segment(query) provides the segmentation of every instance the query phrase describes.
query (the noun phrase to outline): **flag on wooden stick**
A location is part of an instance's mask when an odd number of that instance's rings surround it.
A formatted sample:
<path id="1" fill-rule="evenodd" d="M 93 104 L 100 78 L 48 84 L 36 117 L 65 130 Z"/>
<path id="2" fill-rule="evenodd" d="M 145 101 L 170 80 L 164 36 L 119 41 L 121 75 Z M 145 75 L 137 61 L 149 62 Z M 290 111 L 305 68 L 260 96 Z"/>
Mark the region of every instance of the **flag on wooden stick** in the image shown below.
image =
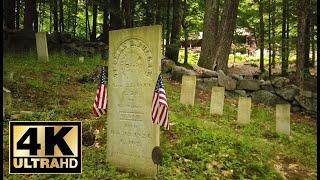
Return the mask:
<path id="1" fill-rule="evenodd" d="M 169 130 L 169 126 L 168 113 L 169 109 L 167 101 L 166 94 L 164 87 L 162 75 L 160 74 L 157 81 L 153 96 L 152 105 L 152 113 L 151 111 L 152 120 L 154 124 L 158 124 L 162 126 L 166 129 Z"/>
<path id="2" fill-rule="evenodd" d="M 105 114 L 107 110 L 107 94 L 106 77 L 106 72 L 105 67 L 102 67 L 101 70 L 100 79 L 98 87 L 97 92 L 93 106 L 93 111 L 96 116 L 99 117 L 103 114 Z"/>

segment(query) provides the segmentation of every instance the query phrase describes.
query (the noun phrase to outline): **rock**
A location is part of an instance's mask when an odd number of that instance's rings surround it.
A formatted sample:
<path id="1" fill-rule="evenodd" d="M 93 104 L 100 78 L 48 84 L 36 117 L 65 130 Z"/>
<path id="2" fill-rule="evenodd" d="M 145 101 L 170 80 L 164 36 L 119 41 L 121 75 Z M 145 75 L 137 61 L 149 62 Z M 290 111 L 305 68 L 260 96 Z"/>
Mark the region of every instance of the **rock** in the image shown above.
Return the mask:
<path id="1" fill-rule="evenodd" d="M 260 82 L 257 80 L 249 79 L 246 79 L 238 81 L 237 89 L 242 90 L 248 90 L 255 91 L 260 89 Z"/>
<path id="2" fill-rule="evenodd" d="M 226 75 L 225 75 L 223 71 L 219 70 L 218 73 L 218 85 L 221 86 L 225 87 L 226 90 L 235 90 L 236 88 L 237 81 L 230 77 Z"/>
<path id="3" fill-rule="evenodd" d="M 288 103 L 280 97 L 268 91 L 264 90 L 260 90 L 258 91 L 254 91 L 256 92 L 251 93 L 252 101 L 255 103 L 262 103 L 268 105 L 275 106 L 277 104 L 281 104 Z"/>
<path id="4" fill-rule="evenodd" d="M 211 78 L 197 78 L 197 82 L 196 85 L 199 89 L 211 91 L 213 86 L 217 86 L 218 84 L 218 79 L 213 77 Z"/>
<path id="5" fill-rule="evenodd" d="M 299 96 L 295 96 L 294 99 L 298 102 L 300 106 L 307 110 L 307 113 L 314 114 L 316 115 L 317 113 L 317 100 L 316 98 L 308 97 L 300 95 Z"/>
<path id="6" fill-rule="evenodd" d="M 282 88 L 278 89 L 276 89 L 276 94 L 283 98 L 284 99 L 288 101 L 293 101 L 295 96 L 299 94 L 299 88 L 297 86 L 293 85 L 289 85 Z"/>
<path id="7" fill-rule="evenodd" d="M 262 89 L 267 91 L 274 92 L 274 89 L 272 85 L 270 80 L 266 80 L 268 81 L 263 81 L 260 86 L 261 88 Z"/>
<path id="8" fill-rule="evenodd" d="M 167 59 L 163 59 L 161 62 L 161 72 L 164 73 L 168 73 L 172 72 L 172 71 L 176 65 L 175 65 L 174 61 Z"/>
<path id="9" fill-rule="evenodd" d="M 247 97 L 246 91 L 244 90 L 235 90 L 234 92 L 238 94 L 240 96 Z"/>
<path id="10" fill-rule="evenodd" d="M 198 74 L 198 77 L 204 78 L 217 77 L 218 77 L 218 73 L 215 71 L 208 69 L 200 67 L 196 65 L 194 65 L 193 68 Z"/>
<path id="11" fill-rule="evenodd" d="M 282 77 L 278 77 L 274 78 L 271 82 L 274 87 L 279 88 L 280 88 L 288 84 L 290 81 L 288 78 Z"/>
<path id="12" fill-rule="evenodd" d="M 234 78 L 234 79 L 240 81 L 238 80 L 243 80 L 243 77 L 239 75 L 234 74 L 233 73 L 231 77 Z"/>
<path id="13" fill-rule="evenodd" d="M 171 75 L 171 79 L 174 80 L 181 82 L 182 80 L 182 76 L 185 75 L 196 75 L 194 76 L 198 75 L 192 70 L 190 70 L 180 66 L 175 66 L 173 70 L 172 71 Z"/>

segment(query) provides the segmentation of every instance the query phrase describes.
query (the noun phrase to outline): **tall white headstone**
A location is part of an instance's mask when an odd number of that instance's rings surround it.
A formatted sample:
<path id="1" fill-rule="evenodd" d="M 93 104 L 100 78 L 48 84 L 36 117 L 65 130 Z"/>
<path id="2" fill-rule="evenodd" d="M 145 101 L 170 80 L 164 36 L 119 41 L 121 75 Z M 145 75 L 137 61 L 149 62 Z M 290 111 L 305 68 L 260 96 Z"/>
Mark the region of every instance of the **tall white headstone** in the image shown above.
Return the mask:
<path id="1" fill-rule="evenodd" d="M 36 34 L 36 43 L 38 58 L 38 60 L 45 61 L 49 61 L 48 50 L 47 45 L 47 41 L 46 32 L 39 32 L 37 33 Z"/>
<path id="2" fill-rule="evenodd" d="M 239 97 L 238 104 L 238 110 L 237 119 L 239 124 L 248 124 L 250 122 L 251 112 L 251 98 L 249 97 Z"/>
<path id="3" fill-rule="evenodd" d="M 277 104 L 276 107 L 276 132 L 290 136 L 290 104 Z"/>

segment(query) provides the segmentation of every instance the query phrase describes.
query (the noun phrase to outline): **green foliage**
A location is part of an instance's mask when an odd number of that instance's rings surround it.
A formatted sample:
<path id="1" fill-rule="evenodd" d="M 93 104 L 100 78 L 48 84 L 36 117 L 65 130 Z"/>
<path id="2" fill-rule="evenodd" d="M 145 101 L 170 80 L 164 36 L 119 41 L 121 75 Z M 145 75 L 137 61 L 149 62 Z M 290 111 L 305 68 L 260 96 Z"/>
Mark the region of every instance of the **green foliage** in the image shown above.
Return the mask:
<path id="1" fill-rule="evenodd" d="M 305 178 L 313 179 L 317 176 L 310 173 L 316 173 L 316 150 L 316 127 L 307 124 L 309 123 L 293 121 L 291 125 L 292 131 L 292 139 L 275 133 L 274 108 L 254 104 L 252 111 L 252 122 L 245 126 L 239 126 L 236 122 L 237 111 L 235 101 L 229 98 L 225 100 L 224 112 L 223 116 L 209 115 L 209 109 L 210 105 L 208 95 L 200 101 L 198 94 L 194 107 L 179 104 L 180 85 L 172 83 L 165 77 L 165 85 L 170 109 L 169 118 L 172 125 L 170 131 L 161 131 L 161 145 L 164 155 L 163 163 L 160 168 L 159 179 L 210 179 L 214 178 L 227 179 L 283 179 L 278 170 L 275 169 L 275 164 L 286 166 L 290 164 L 295 164 L 302 169 L 299 173 Z M 106 116 L 96 119 L 92 113 L 91 109 L 97 86 L 97 82 L 78 83 L 77 80 L 85 74 L 91 74 L 100 63 L 98 58 L 87 58 L 83 64 L 78 63 L 78 58 L 62 54 L 51 54 L 49 63 L 37 61 L 35 53 L 28 54 L 4 55 L 4 86 L 11 90 L 13 95 L 13 110 L 30 110 L 36 112 L 32 115 L 25 116 L 20 120 L 31 121 L 48 121 L 79 120 L 83 122 L 84 129 L 92 131 L 97 129 L 101 132 L 96 136 L 96 142 L 100 146 L 83 147 L 83 171 L 81 175 L 9 175 L 7 158 L 4 163 L 4 179 L 146 179 L 133 171 L 125 172 L 119 171 L 106 161 L 106 135 L 107 121 Z M 3 122 L 4 134 L 5 156 L 8 152 L 8 120 Z M 14 72 L 14 81 L 9 79 L 10 72 Z M 288 160 L 286 162 L 280 161 L 278 157 Z M 290 180 L 295 176 L 289 176 Z"/>

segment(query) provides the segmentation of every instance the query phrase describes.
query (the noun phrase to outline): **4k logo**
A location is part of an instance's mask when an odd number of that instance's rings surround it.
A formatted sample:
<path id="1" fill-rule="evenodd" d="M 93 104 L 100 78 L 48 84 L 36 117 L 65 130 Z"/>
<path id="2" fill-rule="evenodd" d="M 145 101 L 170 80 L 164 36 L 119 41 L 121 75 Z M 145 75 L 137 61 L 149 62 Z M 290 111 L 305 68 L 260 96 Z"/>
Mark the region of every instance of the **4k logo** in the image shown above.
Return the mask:
<path id="1" fill-rule="evenodd" d="M 77 173 L 81 173 L 82 168 L 81 155 L 81 122 L 60 122 L 56 121 L 50 122 L 42 122 L 32 121 L 28 122 L 16 121 L 9 122 L 10 132 L 10 142 L 9 146 L 10 150 L 9 157 L 10 174 L 43 173 L 52 174 Z"/>

